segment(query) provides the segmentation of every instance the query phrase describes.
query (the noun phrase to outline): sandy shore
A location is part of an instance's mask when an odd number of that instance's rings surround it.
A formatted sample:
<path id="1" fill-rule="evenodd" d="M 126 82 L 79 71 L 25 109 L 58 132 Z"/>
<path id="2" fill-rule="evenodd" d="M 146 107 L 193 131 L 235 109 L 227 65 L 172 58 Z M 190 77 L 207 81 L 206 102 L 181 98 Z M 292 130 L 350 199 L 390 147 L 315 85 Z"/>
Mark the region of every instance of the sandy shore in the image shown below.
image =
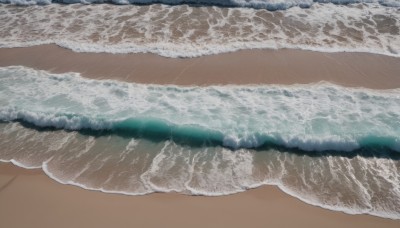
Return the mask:
<path id="1" fill-rule="evenodd" d="M 371 228 L 382 227 L 400 227 L 400 221 L 365 215 L 350 215 L 339 212 L 335 212 L 308 205 L 296 199 L 285 194 L 275 187 L 268 186 L 228 196 L 218 197 L 187 196 L 172 193 L 168 194 L 154 194 L 143 196 L 128 196 L 89 191 L 72 186 L 62 185 L 50 179 L 39 170 L 26 170 L 7 163 L 0 163 L 0 224 L 7 228 L 18 227 L 132 227 L 247 227 L 308 227 L 353 227 Z"/>
<path id="2" fill-rule="evenodd" d="M 249 50 L 190 59 L 180 59 L 166 58 L 151 54 L 108 54 L 76 53 L 51 44 L 26 48 L 20 48 L 0 49 L 0 66 L 21 65 L 38 69 L 47 70 L 57 73 L 70 72 L 80 72 L 83 76 L 98 79 L 111 78 L 130 82 L 187 85 L 234 84 L 274 84 L 313 83 L 323 80 L 346 86 L 364 87 L 377 89 L 400 88 L 400 58 L 390 57 L 381 55 L 361 53 L 326 53 L 297 50 Z"/>
<path id="3" fill-rule="evenodd" d="M 85 190 L 77 187 L 62 185 L 50 179 L 40 170 L 27 170 L 8 164 L 0 163 L 0 224 L 8 228 L 13 227 L 232 227 L 327 227 L 400 227 L 400 221 L 385 219 L 367 215 L 352 215 L 331 211 L 306 204 L 284 193 L 275 187 L 268 186 L 228 196 L 218 197 L 185 196 L 173 193 L 167 194 L 154 194 L 138 197 L 109 194 Z M 400 88 L 400 58 L 372 54 L 352 53 L 324 53 L 296 50 L 252 50 L 191 59 L 172 59 L 149 54 L 135 54 L 125 55 L 77 53 L 52 45 L 45 45 L 36 47 L 22 48 L 0 49 L 0 66 L 20 65 L 50 71 L 55 73 L 72 72 L 80 72 L 83 76 L 96 79 L 109 78 L 131 82 L 188 85 L 235 84 L 272 84 L 316 83 L 322 80 L 342 85 L 379 89 Z"/>

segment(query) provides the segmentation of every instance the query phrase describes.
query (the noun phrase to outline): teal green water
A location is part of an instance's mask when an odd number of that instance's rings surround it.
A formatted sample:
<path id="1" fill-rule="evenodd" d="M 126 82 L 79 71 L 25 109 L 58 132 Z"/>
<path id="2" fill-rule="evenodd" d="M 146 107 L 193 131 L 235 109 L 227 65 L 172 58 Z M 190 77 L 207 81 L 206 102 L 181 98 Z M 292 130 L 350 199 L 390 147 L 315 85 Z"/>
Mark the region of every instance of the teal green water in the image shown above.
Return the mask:
<path id="1" fill-rule="evenodd" d="M 54 180 L 88 189 L 120 194 L 139 195 L 155 192 L 178 192 L 182 194 L 216 196 L 236 193 L 264 185 L 276 185 L 284 191 L 308 203 L 330 209 L 356 214 L 364 213 L 396 219 L 400 218 L 400 143 L 400 90 L 374 90 L 347 88 L 325 83 L 309 85 L 283 86 L 234 86 L 188 87 L 145 85 L 84 79 L 75 74 L 57 75 L 22 67 L 8 67 L 0 69 L 0 161 L 13 163 L 26 168 L 41 168 Z"/>
<path id="2" fill-rule="evenodd" d="M 85 79 L 73 74 L 56 75 L 21 67 L 0 68 L 0 121 L 23 121 L 39 127 L 53 127 L 58 129 L 75 130 L 110 131 L 116 134 L 126 134 L 151 140 L 172 140 L 178 143 L 200 145 L 218 145 L 233 149 L 248 148 L 257 148 L 267 146 L 279 146 L 307 151 L 352 151 L 367 147 L 385 147 L 395 151 L 400 151 L 400 90 L 375 91 L 364 89 L 353 89 L 341 87 L 326 83 L 300 86 L 233 86 L 187 87 L 147 85 L 134 84 L 112 81 L 98 81 Z"/>

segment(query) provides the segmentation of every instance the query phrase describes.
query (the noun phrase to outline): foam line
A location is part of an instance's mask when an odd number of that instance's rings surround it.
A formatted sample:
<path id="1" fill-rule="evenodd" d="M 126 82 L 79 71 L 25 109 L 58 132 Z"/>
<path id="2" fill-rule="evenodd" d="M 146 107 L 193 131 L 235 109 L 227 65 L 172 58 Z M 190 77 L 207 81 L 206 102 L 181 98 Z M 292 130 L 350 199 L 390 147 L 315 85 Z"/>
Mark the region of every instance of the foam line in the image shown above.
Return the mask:
<path id="1" fill-rule="evenodd" d="M 400 217 L 398 215 L 387 213 L 380 213 L 372 210 L 368 210 L 359 208 L 350 208 L 339 206 L 335 206 L 327 205 L 317 201 L 314 201 L 310 198 L 297 192 L 292 190 L 286 186 L 281 181 L 277 180 L 267 181 L 249 186 L 240 190 L 225 192 L 220 192 L 216 193 L 210 192 L 198 191 L 194 189 L 189 189 L 190 191 L 189 195 L 197 195 L 213 197 L 228 195 L 234 194 L 246 191 L 246 190 L 253 189 L 264 186 L 277 186 L 281 190 L 287 194 L 296 198 L 306 203 L 311 205 L 316 206 L 334 211 L 339 211 L 343 212 L 347 214 L 355 215 L 360 214 L 369 214 L 375 216 L 392 219 L 399 219 Z M 140 196 L 149 194 L 157 192 L 162 192 L 166 193 L 175 191 L 166 189 L 150 189 L 146 192 L 141 193 L 122 191 L 107 190 L 103 188 L 95 188 L 87 186 L 84 184 L 72 181 L 66 181 L 59 178 L 52 173 L 48 166 L 48 161 L 43 162 L 40 167 L 28 167 L 19 162 L 15 160 L 6 161 L 0 159 L 0 162 L 10 162 L 19 167 L 27 169 L 34 169 L 41 168 L 46 175 L 57 182 L 61 184 L 76 186 L 86 190 L 94 191 L 98 191 L 109 194 L 119 194 L 133 196 Z"/>
<path id="2" fill-rule="evenodd" d="M 182 5 L 171 6 L 155 4 L 147 6 L 127 5 L 123 7 L 103 4 L 83 5 L 64 5 L 52 4 L 45 6 L 37 6 L 19 7 L 0 4 L 0 13 L 4 22 L 0 26 L 0 47 L 4 48 L 33 46 L 45 44 L 54 44 L 77 52 L 112 53 L 150 53 L 173 58 L 189 58 L 248 49 L 299 49 L 326 52 L 362 52 L 380 54 L 396 57 L 400 57 L 400 15 L 396 7 L 385 7 L 376 3 L 349 5 L 340 5 L 315 3 L 308 9 L 293 7 L 283 11 L 272 12 L 261 9 L 243 8 L 193 7 Z M 21 23 L 25 26 L 14 26 Z"/>
<path id="3" fill-rule="evenodd" d="M 268 146 L 282 146 L 288 148 L 295 148 L 305 151 L 334 151 L 351 152 L 362 148 L 377 147 L 389 148 L 395 151 L 400 151 L 400 112 L 399 89 L 377 91 L 358 88 L 347 88 L 326 83 L 290 86 L 267 85 L 263 86 L 226 86 L 192 87 L 145 85 L 112 81 L 98 81 L 83 78 L 76 74 L 52 74 L 23 67 L 0 67 L 0 121 L 21 121 L 39 127 L 52 127 L 57 129 L 74 130 L 108 131 L 113 134 L 144 138 L 157 141 L 172 140 L 177 143 L 195 146 L 209 145 L 222 146 L 237 150 L 243 148 L 258 148 Z"/>
<path id="4" fill-rule="evenodd" d="M 265 9 L 273 11 L 278 10 L 285 10 L 289 8 L 297 6 L 303 8 L 308 8 L 317 3 L 324 3 L 343 4 L 343 5 L 359 3 L 378 3 L 384 6 L 393 7 L 400 7 L 400 2 L 396 0 L 252 0 L 248 1 L 242 0 L 0 0 L 0 3 L 4 3 L 18 5 L 46 5 L 54 3 L 73 4 L 79 3 L 86 4 L 95 4 L 104 3 L 120 5 L 135 4 L 150 4 L 159 3 L 171 5 L 190 4 L 213 6 L 240 7 L 246 7 L 260 9 Z"/>

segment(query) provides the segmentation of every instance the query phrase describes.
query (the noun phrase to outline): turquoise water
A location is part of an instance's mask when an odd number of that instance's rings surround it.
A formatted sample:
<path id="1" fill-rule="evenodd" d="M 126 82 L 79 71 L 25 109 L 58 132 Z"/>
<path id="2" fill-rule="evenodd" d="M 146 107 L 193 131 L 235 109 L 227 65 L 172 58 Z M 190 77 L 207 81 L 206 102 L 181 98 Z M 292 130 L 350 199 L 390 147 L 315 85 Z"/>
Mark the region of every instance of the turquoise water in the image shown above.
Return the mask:
<path id="1" fill-rule="evenodd" d="M 23 67 L 0 67 L 0 160 L 28 168 L 41 168 L 52 178 L 62 183 L 105 192 L 133 195 L 140 195 L 155 192 L 179 192 L 184 194 L 215 196 L 230 194 L 268 184 L 277 186 L 287 193 L 311 204 L 355 214 L 366 213 L 389 218 L 400 218 L 400 146 L 400 90 L 373 90 L 358 88 L 347 88 L 327 83 L 304 85 L 282 86 L 277 85 L 247 86 L 182 87 L 169 85 L 145 85 L 113 81 L 84 79 L 77 74 L 52 74 Z"/>
<path id="2" fill-rule="evenodd" d="M 326 83 L 291 86 L 235 86 L 183 87 L 168 85 L 164 86 L 132 84 L 114 81 L 99 81 L 82 78 L 78 75 L 70 74 L 56 75 L 21 67 L 0 68 L 0 120 L 7 121 L 19 120 L 41 127 L 50 127 L 69 130 L 106 130 L 114 133 L 161 140 L 172 140 L 178 143 L 216 145 L 233 149 L 248 148 L 258 148 L 264 146 L 280 146 L 308 151 L 351 151 L 370 146 L 386 147 L 396 151 L 400 151 L 400 90 L 375 91 L 364 89 L 350 89 Z"/>

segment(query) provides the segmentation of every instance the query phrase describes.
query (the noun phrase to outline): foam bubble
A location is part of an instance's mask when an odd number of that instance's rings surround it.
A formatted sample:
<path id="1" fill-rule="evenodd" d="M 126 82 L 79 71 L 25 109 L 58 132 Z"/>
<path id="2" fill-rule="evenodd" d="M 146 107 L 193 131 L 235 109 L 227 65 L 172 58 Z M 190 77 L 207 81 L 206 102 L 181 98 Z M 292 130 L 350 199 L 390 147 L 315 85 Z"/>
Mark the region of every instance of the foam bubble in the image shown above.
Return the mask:
<path id="1" fill-rule="evenodd" d="M 112 150 L 112 158 L 102 159 L 110 152 L 110 148 L 122 140 L 115 136 L 112 141 L 106 140 L 108 146 L 103 145 L 105 139 L 100 137 L 96 139 L 94 147 L 88 152 L 93 154 L 85 158 L 73 159 L 78 151 L 70 151 L 64 148 L 54 152 L 52 158 L 43 160 L 40 166 L 49 177 L 60 183 L 77 186 L 85 189 L 117 194 L 132 195 L 141 195 L 156 192 L 176 192 L 193 195 L 218 196 L 232 194 L 265 185 L 276 185 L 285 192 L 309 204 L 333 210 L 341 211 L 351 214 L 370 214 L 387 218 L 398 219 L 399 185 L 400 176 L 397 169 L 398 161 L 384 158 L 364 157 L 345 158 L 332 156 L 310 157 L 299 156 L 282 151 L 269 151 L 257 152 L 249 150 L 232 151 L 221 148 L 211 148 L 207 147 L 199 148 L 182 147 L 170 141 L 161 142 L 154 147 L 146 145 L 146 152 L 136 153 L 132 151 L 135 155 L 145 157 L 153 154 L 148 162 L 140 161 L 141 164 L 148 163 L 145 169 L 139 168 L 133 169 L 126 162 L 132 158 L 127 157 L 123 160 L 119 160 L 120 155 L 126 153 L 117 149 Z M 136 138 L 136 146 L 130 149 L 136 150 L 144 141 Z M 26 167 L 26 165 L 14 159 L 10 159 L 16 166 Z M 109 178 L 101 178 L 106 171 Z M 132 144 L 130 140 L 125 140 L 126 145 Z M 109 175 L 115 171 L 120 175 Z M 93 177 L 90 173 L 97 173 Z"/>
<path id="2" fill-rule="evenodd" d="M 86 189 L 118 194 L 141 195 L 156 192 L 176 192 L 192 195 L 218 196 L 236 193 L 264 185 L 276 185 L 284 191 L 310 204 L 353 214 L 365 213 L 393 219 L 399 219 L 400 181 L 398 156 L 388 156 L 388 147 L 399 152 L 400 89 L 384 90 L 373 90 L 358 88 L 347 88 L 326 83 L 286 86 L 275 85 L 245 86 L 182 87 L 170 85 L 146 85 L 105 80 L 101 81 L 82 78 L 77 74 L 54 74 L 23 67 L 2 67 L 0 73 L 0 108 L 0 126 L 0 161 L 7 162 L 26 168 L 42 168 L 47 175 L 60 183 L 78 186 Z M 37 126 L 26 127 L 12 120 L 23 120 Z M 264 142 L 273 142 L 275 147 L 259 147 Z M 341 153 L 319 153 L 326 150 L 336 150 Z M 93 129 L 79 134 L 76 129 Z M 36 129 L 49 126 L 61 129 Z M 361 152 L 352 152 L 361 147 Z M 307 149 L 314 152 L 304 154 Z"/>
<path id="3" fill-rule="evenodd" d="M 192 87 L 145 85 L 112 81 L 98 81 L 83 78 L 76 74 L 62 74 L 58 75 L 23 67 L 0 67 L 0 94 L 7 102 L 0 101 L 0 120 L 5 121 L 21 120 L 33 124 L 38 127 L 51 127 L 70 130 L 106 130 L 116 133 L 151 139 L 168 139 L 181 144 L 200 145 L 207 144 L 227 147 L 232 149 L 249 148 L 261 148 L 265 146 L 281 146 L 300 149 L 304 151 L 325 151 L 329 150 L 350 152 L 365 147 L 386 147 L 400 152 L 399 124 L 400 110 L 399 90 L 375 90 L 346 88 L 326 83 L 290 86 L 267 85 L 263 86 L 226 86 Z"/>
<path id="4" fill-rule="evenodd" d="M 398 0 L 313 0 L 244 0 L 0 0 L 0 3 L 7 3 L 17 5 L 45 5 L 55 3 L 74 4 L 76 3 L 89 4 L 110 3 L 119 5 L 136 4 L 151 4 L 158 3 L 174 5 L 187 4 L 197 4 L 221 6 L 238 7 L 247 7 L 259 9 L 276 10 L 283 10 L 297 6 L 303 8 L 311 7 L 315 2 L 320 3 L 348 4 L 361 3 L 378 3 L 384 6 L 396 7 L 400 7 L 400 4 Z"/>
<path id="5" fill-rule="evenodd" d="M 110 5 L 65 5 L 52 4 L 45 6 L 30 6 L 24 8 L 6 5 L 0 5 L 0 15 L 3 22 L 0 26 L 0 47 L 22 47 L 46 44 L 55 44 L 79 52 L 136 53 L 152 53 L 168 57 L 192 57 L 229 52 L 246 49 L 277 49 L 284 48 L 301 49 L 328 52 L 364 52 L 375 53 L 398 57 L 400 53 L 399 13 L 397 8 L 386 7 L 376 4 L 359 4 L 346 6 L 329 4 L 314 4 L 308 9 L 294 7 L 284 11 L 271 12 L 264 10 L 245 8 L 192 7 L 185 5 L 170 6 L 164 5 L 137 6 L 129 5 L 122 7 Z"/>

